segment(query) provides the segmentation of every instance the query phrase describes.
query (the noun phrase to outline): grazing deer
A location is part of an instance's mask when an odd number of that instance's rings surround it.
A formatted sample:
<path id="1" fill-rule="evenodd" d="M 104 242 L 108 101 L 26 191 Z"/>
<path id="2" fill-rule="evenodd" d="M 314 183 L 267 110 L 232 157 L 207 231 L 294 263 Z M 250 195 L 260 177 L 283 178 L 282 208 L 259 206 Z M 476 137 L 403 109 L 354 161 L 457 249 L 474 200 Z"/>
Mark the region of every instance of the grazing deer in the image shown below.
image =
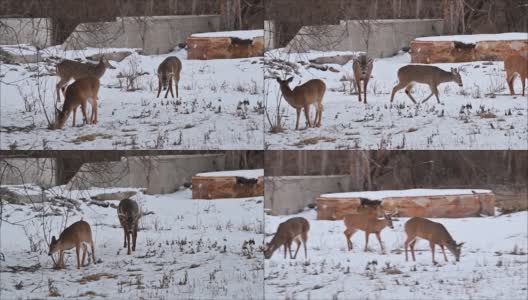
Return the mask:
<path id="1" fill-rule="evenodd" d="M 91 248 L 93 263 L 96 264 L 91 228 L 89 224 L 81 219 L 80 221 L 74 223 L 65 229 L 60 235 L 58 240 L 53 236 L 49 247 L 49 251 L 48 255 L 50 256 L 59 251 L 59 260 L 57 266 L 63 268 L 64 266 L 64 251 L 76 247 L 77 263 L 77 269 L 80 269 L 81 264 L 84 268 L 84 265 L 87 249 L 86 243 L 90 244 Z M 80 258 L 80 250 L 81 246 L 83 247 L 82 264 Z"/>
<path id="2" fill-rule="evenodd" d="M 514 86 L 514 81 L 517 74 L 522 82 L 522 96 L 525 96 L 525 83 L 527 79 L 528 75 L 528 58 L 524 56 L 518 55 L 513 55 L 507 57 L 504 62 L 504 66 L 506 71 L 506 78 L 509 88 L 511 96 L 515 95 Z"/>
<path id="3" fill-rule="evenodd" d="M 353 69 L 354 77 L 358 92 L 358 98 L 360 103 L 362 101 L 361 94 L 362 90 L 361 89 L 361 81 L 363 81 L 363 85 L 364 101 L 365 105 L 367 102 L 367 86 L 370 79 L 373 68 L 373 60 L 364 54 L 363 54 L 358 57 L 353 59 Z"/>
<path id="4" fill-rule="evenodd" d="M 62 110 L 56 109 L 56 122 L 54 128 L 57 129 L 62 129 L 70 114 L 73 112 L 73 121 L 72 126 L 75 127 L 76 111 L 78 106 L 81 106 L 81 110 L 83 115 L 83 123 L 92 124 L 97 124 L 97 101 L 99 88 L 100 86 L 99 79 L 94 77 L 85 77 L 76 81 L 67 88 L 65 95 L 65 99 Z M 87 103 L 90 103 L 92 108 L 92 113 L 90 119 L 88 119 L 86 110 L 87 106 Z"/>
<path id="5" fill-rule="evenodd" d="M 344 221 L 346 228 L 344 232 L 346 239 L 349 251 L 353 249 L 353 246 L 351 240 L 352 235 L 358 230 L 361 230 L 365 232 L 365 245 L 364 250 L 366 253 L 368 245 L 369 235 L 373 233 L 375 234 L 379 242 L 381 249 L 383 253 L 385 252 L 383 244 L 381 240 L 380 234 L 382 230 L 386 227 L 393 229 L 392 217 L 397 214 L 397 211 L 390 214 L 384 211 L 384 215 L 383 219 L 378 219 L 376 215 L 371 214 L 353 214 L 344 216 Z"/>
<path id="6" fill-rule="evenodd" d="M 307 257 L 307 246 L 308 232 L 310 227 L 308 221 L 304 218 L 300 217 L 296 217 L 288 220 L 278 225 L 277 231 L 270 243 L 267 243 L 264 253 L 265 258 L 269 259 L 278 248 L 282 246 L 284 247 L 284 258 L 286 258 L 287 251 L 289 251 L 290 259 L 295 259 L 300 247 L 302 241 L 304 246 L 305 256 L 305 260 Z M 297 248 L 295 253 L 292 258 L 291 247 L 294 240 L 297 244 Z"/>
<path id="7" fill-rule="evenodd" d="M 438 103 L 441 103 L 439 97 L 437 88 L 439 84 L 452 81 L 457 83 L 461 88 L 463 85 L 462 80 L 458 69 L 451 68 L 450 72 L 441 69 L 435 66 L 425 65 L 406 65 L 398 70 L 397 76 L 398 74 L 399 83 L 393 88 L 390 102 L 392 103 L 396 92 L 405 87 L 405 92 L 410 99 L 416 104 L 417 102 L 411 94 L 411 90 L 415 82 L 421 83 L 429 85 L 431 92 L 429 96 L 422 101 L 422 104 L 431 98 L 434 94 Z"/>
<path id="8" fill-rule="evenodd" d="M 296 87 L 292 90 L 290 89 L 289 84 L 293 81 L 293 77 L 286 80 L 276 79 L 280 86 L 281 91 L 285 99 L 297 112 L 296 125 L 295 129 L 298 130 L 300 114 L 302 109 L 304 109 L 307 126 L 312 128 L 312 124 L 309 117 L 310 105 L 314 104 L 316 107 L 316 114 L 313 126 L 316 127 L 321 127 L 321 122 L 323 107 L 322 103 L 326 88 L 325 83 L 319 79 L 312 79 L 303 84 Z"/>
<path id="9" fill-rule="evenodd" d="M 71 60 L 64 60 L 56 65 L 56 75 L 60 77 L 60 81 L 56 84 L 57 95 L 57 99 L 60 103 L 59 89 L 65 94 L 65 89 L 71 79 L 78 80 L 82 78 L 89 77 L 94 77 L 100 79 L 104 74 L 107 68 L 115 69 L 102 55 L 97 65 L 87 63 L 83 63 Z"/>
<path id="10" fill-rule="evenodd" d="M 125 199 L 120 201 L 118 208 L 118 217 L 124 231 L 124 249 L 128 246 L 128 250 L 127 254 L 130 255 L 131 253 L 131 239 L 133 244 L 132 247 L 132 251 L 135 251 L 138 227 L 138 223 L 141 216 L 140 210 L 136 201 L 129 199 Z"/>
<path id="11" fill-rule="evenodd" d="M 182 63 L 178 58 L 174 56 L 170 56 L 163 60 L 161 64 L 159 65 L 157 73 L 159 81 L 158 91 L 157 98 L 158 98 L 162 90 L 168 89 L 164 97 L 167 98 L 169 91 L 174 99 L 172 87 L 172 81 L 174 80 L 175 87 L 176 91 L 176 98 L 180 97 L 178 96 L 178 84 L 180 79 L 180 75 L 182 68 Z"/>
<path id="12" fill-rule="evenodd" d="M 405 251 L 406 261 L 408 261 L 407 247 L 410 247 L 413 260 L 414 262 L 415 260 L 414 248 L 417 238 L 421 238 L 429 241 L 430 246 L 432 253 L 432 260 L 433 264 L 436 264 L 435 257 L 435 245 L 440 245 L 445 261 L 448 262 L 444 247 L 447 247 L 450 252 L 454 255 L 457 261 L 459 261 L 462 246 L 464 243 L 457 244 L 453 239 L 445 227 L 440 223 L 434 222 L 424 218 L 418 217 L 413 217 L 404 224 L 405 231 L 407 235 L 407 238 L 405 242 Z"/>

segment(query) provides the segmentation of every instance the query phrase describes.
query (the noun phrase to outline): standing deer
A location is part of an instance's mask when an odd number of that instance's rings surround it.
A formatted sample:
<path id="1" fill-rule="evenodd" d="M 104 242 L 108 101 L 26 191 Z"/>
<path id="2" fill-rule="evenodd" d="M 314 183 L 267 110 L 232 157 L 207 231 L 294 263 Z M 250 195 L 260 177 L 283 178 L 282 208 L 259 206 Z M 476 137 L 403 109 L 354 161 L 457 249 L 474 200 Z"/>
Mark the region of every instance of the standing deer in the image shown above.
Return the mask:
<path id="1" fill-rule="evenodd" d="M 103 76 L 107 68 L 116 69 L 102 56 L 101 56 L 98 64 L 83 63 L 71 60 L 64 60 L 56 65 L 56 74 L 60 79 L 56 86 L 57 94 L 57 99 L 60 103 L 59 89 L 65 94 L 65 89 L 71 79 L 78 80 L 82 78 L 89 77 L 93 77 L 99 79 Z"/>
<path id="2" fill-rule="evenodd" d="M 60 235 L 58 240 L 53 236 L 49 247 L 49 251 L 48 255 L 51 256 L 59 250 L 59 260 L 56 267 L 64 268 L 64 251 L 76 247 L 77 263 L 77 269 L 80 269 L 81 264 L 84 268 L 84 264 L 87 250 L 87 243 L 90 244 L 91 248 L 93 263 L 96 264 L 94 249 L 94 246 L 91 229 L 89 224 L 81 219 L 80 221 L 74 223 L 65 229 Z M 83 249 L 82 264 L 80 258 L 80 251 L 81 245 Z"/>
<path id="3" fill-rule="evenodd" d="M 390 214 L 384 211 L 384 215 L 383 219 L 378 219 L 376 214 L 371 213 L 365 214 L 352 214 L 344 216 L 344 221 L 346 228 L 344 232 L 348 247 L 349 252 L 353 247 L 351 240 L 352 235 L 358 230 L 365 231 L 365 244 L 364 251 L 367 252 L 368 246 L 369 235 L 373 233 L 375 234 L 379 242 L 381 249 L 383 253 L 385 252 L 383 244 L 381 240 L 380 232 L 386 227 L 393 229 L 392 217 L 397 214 L 397 211 Z"/>
<path id="4" fill-rule="evenodd" d="M 525 96 L 525 83 L 527 79 L 528 75 L 528 58 L 524 56 L 518 55 L 513 55 L 507 57 L 504 62 L 504 66 L 506 71 L 506 78 L 511 96 L 515 95 L 514 86 L 514 81 L 516 76 L 518 75 L 522 82 L 522 96 Z"/>
<path id="5" fill-rule="evenodd" d="M 100 86 L 99 79 L 94 77 L 85 77 L 76 81 L 67 88 L 65 95 L 65 99 L 62 110 L 56 109 L 56 122 L 54 128 L 57 129 L 62 129 L 70 114 L 73 112 L 73 121 L 72 126 L 75 127 L 76 110 L 78 106 L 81 106 L 81 110 L 83 115 L 83 124 L 97 124 L 97 101 L 99 88 Z M 88 119 L 86 110 L 87 106 L 87 103 L 90 103 L 92 108 L 92 113 L 90 119 Z"/>
<path id="6" fill-rule="evenodd" d="M 319 79 L 312 79 L 303 84 L 296 87 L 292 90 L 290 89 L 289 84 L 293 81 L 293 77 L 286 80 L 276 79 L 280 86 L 281 91 L 285 99 L 292 107 L 296 109 L 297 114 L 295 130 L 298 130 L 301 110 L 304 109 L 307 126 L 312 127 L 309 116 L 310 109 L 310 105 L 314 104 L 316 107 L 316 114 L 313 126 L 316 127 L 320 127 L 321 123 L 323 107 L 322 103 L 326 88 L 325 83 Z"/>
<path id="7" fill-rule="evenodd" d="M 265 258 L 269 259 L 278 248 L 282 246 L 284 247 L 284 258 L 286 259 L 287 250 L 290 255 L 290 259 L 295 259 L 300 247 L 302 242 L 304 246 L 305 255 L 305 259 L 307 259 L 307 246 L 308 232 L 310 227 L 308 221 L 304 218 L 300 217 L 296 217 L 288 220 L 278 225 L 277 231 L 270 243 L 267 243 L 264 253 Z M 292 258 L 291 247 L 294 240 L 297 244 L 297 248 L 295 253 Z"/>
<path id="8" fill-rule="evenodd" d="M 120 201 L 118 208 L 118 217 L 121 225 L 122 225 L 124 233 L 124 249 L 128 246 L 128 250 L 127 254 L 130 255 L 131 253 L 131 239 L 133 244 L 132 247 L 132 251 L 135 251 L 136 247 L 136 243 L 138 227 L 138 223 L 141 215 L 137 202 L 131 199 L 125 199 Z"/>
<path id="9" fill-rule="evenodd" d="M 411 94 L 411 90 L 415 82 L 421 83 L 429 85 L 431 92 L 432 93 L 421 102 L 424 103 L 431 98 L 434 94 L 438 103 L 441 103 L 439 97 L 437 88 L 439 84 L 452 81 L 457 83 L 461 88 L 463 85 L 462 80 L 458 69 L 451 68 L 450 72 L 441 69 L 435 66 L 425 65 L 406 65 L 398 70 L 397 76 L 398 74 L 399 83 L 393 88 L 390 102 L 392 103 L 396 92 L 405 87 L 405 92 L 410 99 L 416 104 L 417 103 Z"/>
<path id="10" fill-rule="evenodd" d="M 361 94 L 362 90 L 361 89 L 361 81 L 363 81 L 363 85 L 364 101 L 365 105 L 367 102 L 367 86 L 370 79 L 373 68 L 373 60 L 366 55 L 363 54 L 358 57 L 353 59 L 353 69 L 354 77 L 358 92 L 358 98 L 360 103 L 362 101 Z"/>
<path id="11" fill-rule="evenodd" d="M 157 73 L 159 81 L 158 91 L 157 98 L 158 98 L 162 90 L 168 89 L 164 97 L 167 98 L 169 91 L 174 99 L 172 87 L 172 81 L 174 80 L 175 87 L 176 91 L 176 98 L 180 97 L 178 96 L 178 85 L 180 78 L 180 73 L 182 69 L 182 63 L 178 58 L 174 56 L 170 56 L 163 60 L 161 64 L 159 65 Z"/>
<path id="12" fill-rule="evenodd" d="M 407 238 L 405 242 L 405 251 L 406 261 L 408 261 L 408 257 L 407 248 L 410 247 L 413 261 L 416 261 L 415 258 L 414 248 L 417 238 L 421 238 L 429 241 L 430 246 L 432 253 L 432 260 L 433 264 L 436 264 L 435 257 L 435 245 L 439 245 L 441 247 L 445 261 L 448 262 L 444 247 L 447 247 L 450 252 L 455 256 L 457 263 L 459 260 L 462 246 L 464 243 L 457 244 L 453 239 L 445 227 L 440 223 L 434 222 L 424 218 L 418 217 L 413 217 L 404 224 L 405 231 L 407 235 Z"/>

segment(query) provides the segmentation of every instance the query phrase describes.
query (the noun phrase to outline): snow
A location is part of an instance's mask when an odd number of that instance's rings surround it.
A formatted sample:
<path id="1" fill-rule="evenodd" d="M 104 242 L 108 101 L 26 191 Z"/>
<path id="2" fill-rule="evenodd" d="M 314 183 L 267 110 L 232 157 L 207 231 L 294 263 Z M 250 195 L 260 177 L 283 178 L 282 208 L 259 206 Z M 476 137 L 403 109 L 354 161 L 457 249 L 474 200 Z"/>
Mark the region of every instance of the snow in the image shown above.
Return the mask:
<path id="1" fill-rule="evenodd" d="M 186 50 L 176 50 L 168 54 L 147 56 L 136 53 L 134 49 L 124 48 L 73 50 L 65 50 L 60 47 L 51 47 L 41 51 L 41 55 L 47 62 L 38 64 L 0 65 L 0 149 L 77 149 L 81 150 L 98 149 L 188 149 L 198 150 L 263 149 L 263 113 L 259 106 L 262 101 L 263 80 L 262 75 L 263 58 L 207 60 L 187 60 Z M 73 128 L 71 115 L 62 130 L 49 130 L 44 110 L 50 119 L 54 119 L 57 77 L 53 75 L 55 71 L 54 56 L 71 59 L 85 57 L 100 53 L 106 53 L 122 50 L 135 52 L 120 62 L 109 61 L 117 69 L 107 69 L 101 80 L 98 103 L 98 124 L 82 126 L 81 112 L 77 110 L 77 127 Z M 168 56 L 176 56 L 183 62 L 178 99 L 173 99 L 170 94 L 167 99 L 163 98 L 165 91 L 157 98 L 158 81 L 156 71 L 159 64 Z M 125 74 L 135 69 L 148 73 L 135 80 L 139 90 L 126 91 L 126 80 L 115 77 L 120 73 Z M 247 99 L 250 105 L 238 105 Z M 24 48 L 25 54 L 32 53 L 29 49 Z M 62 108 L 63 96 L 58 107 Z"/>
<path id="2" fill-rule="evenodd" d="M 259 177 L 263 177 L 264 175 L 264 169 L 254 169 L 252 170 L 236 170 L 224 171 L 212 172 L 200 173 L 196 174 L 196 176 L 217 177 L 221 177 L 223 176 L 230 177 L 237 176 L 235 177 L 253 178 L 255 179 Z"/>
<path id="3" fill-rule="evenodd" d="M 107 192 L 115 189 L 94 189 L 86 191 L 69 191 L 59 186 L 49 191 L 50 196 L 63 195 L 80 204 L 79 210 L 49 204 L 15 205 L 4 203 L 0 235 L 0 251 L 6 259 L 0 262 L 2 299 L 48 298 L 50 286 L 55 287 L 62 298 L 77 298 L 88 293 L 95 293 L 95 299 L 172 299 L 178 295 L 177 299 L 263 299 L 263 254 L 258 248 L 262 241 L 263 226 L 262 211 L 262 197 L 236 199 L 192 200 L 190 189 L 162 195 L 145 195 L 137 188 L 138 194 L 134 197 L 144 212 L 155 212 L 141 217 L 136 250 L 129 257 L 123 247 L 123 233 L 114 208 L 89 205 L 80 199 L 86 195 Z M 98 263 L 94 265 L 90 260 L 87 266 L 77 269 L 75 250 L 67 251 L 65 258 L 66 269 L 55 270 L 51 259 L 47 255 L 49 241 L 52 235 L 58 236 L 65 223 L 69 225 L 82 218 L 91 225 L 95 248 L 95 256 Z M 85 276 L 106 272 L 114 278 L 103 278 L 83 284 L 78 281 Z M 35 272 L 25 271 L 10 272 L 10 266 L 32 266 L 40 264 Z M 256 240 L 257 246 L 251 246 L 247 251 L 242 249 L 244 241 Z M 43 213 L 61 214 L 44 217 L 37 217 Z M 118 201 L 107 201 L 117 206 Z"/>
<path id="4" fill-rule="evenodd" d="M 410 197 L 433 196 L 461 195 L 469 195 L 473 193 L 490 193 L 492 192 L 489 190 L 476 189 L 472 190 L 468 189 L 409 189 L 407 190 L 393 190 L 371 191 L 357 192 L 339 193 L 335 193 L 323 194 L 319 197 L 338 198 L 365 198 L 373 200 L 380 200 L 384 198 L 395 197 Z"/>
<path id="5" fill-rule="evenodd" d="M 528 282 L 528 211 L 493 217 L 450 219 L 433 219 L 433 221 L 442 223 L 457 242 L 464 242 L 459 263 L 455 261 L 454 257 L 446 248 L 446 253 L 449 261 L 445 263 L 440 249 L 436 246 L 436 266 L 432 264 L 429 243 L 420 239 L 415 246 L 416 262 L 406 261 L 403 245 L 406 237 L 403 227 L 408 218 L 400 218 L 394 222 L 394 229 L 385 228 L 381 233 L 381 238 L 385 246 L 387 254 L 381 254 L 379 244 L 374 235 L 370 237 L 368 253 L 363 251 L 365 241 L 363 232 L 359 231 L 352 237 L 353 249 L 349 253 L 343 232 L 345 228 L 343 221 L 317 221 L 315 210 L 309 210 L 296 215 L 282 216 L 266 216 L 266 235 L 272 235 L 280 223 L 292 217 L 302 216 L 310 221 L 310 230 L 308 234 L 308 259 L 305 264 L 304 252 L 301 248 L 296 260 L 284 259 L 282 249 L 277 250 L 271 258 L 265 261 L 265 294 L 267 299 L 527 299 L 528 293 L 526 282 Z"/>
<path id="6" fill-rule="evenodd" d="M 488 34 L 461 35 L 432 36 L 428 37 L 421 37 L 414 39 L 417 41 L 456 41 L 466 43 L 475 43 L 483 41 L 498 41 L 521 40 L 528 40 L 528 33 L 524 32 L 510 32 L 512 33 Z"/>
<path id="7" fill-rule="evenodd" d="M 397 91 L 392 106 L 390 100 L 392 89 L 398 82 L 397 73 L 398 69 L 410 63 L 411 59 L 409 53 L 400 53 L 396 56 L 374 60 L 374 66 L 367 90 L 367 105 L 358 102 L 358 93 L 351 94 L 350 81 L 346 78 L 352 78 L 352 61 L 344 65 L 326 64 L 339 72 L 323 71 L 309 67 L 309 60 L 318 56 L 335 55 L 340 52 L 327 53 L 315 51 L 308 53 L 287 53 L 283 48 L 265 52 L 266 67 L 265 72 L 265 101 L 270 120 L 274 121 L 278 113 L 282 116 L 283 132 L 271 132 L 272 127 L 267 117 L 265 123 L 265 148 L 270 150 L 289 149 L 320 150 L 349 149 L 470 150 L 489 150 L 528 149 L 528 101 L 521 94 L 521 81 L 517 79 L 514 84 L 517 96 L 510 96 L 507 86 L 503 61 L 434 64 L 442 69 L 461 68 L 462 88 L 453 82 L 439 84 L 439 96 L 442 104 L 438 104 L 434 96 L 425 104 L 416 105 L 405 95 L 404 90 Z M 295 130 L 296 112 L 283 98 L 275 77 L 287 78 L 294 76 L 291 89 L 313 78 L 321 79 L 326 83 L 321 127 L 305 129 L 304 112 L 300 118 L 300 130 Z M 412 92 L 418 102 L 430 95 L 429 86 L 416 83 Z M 279 70 L 280 60 L 288 61 L 297 68 L 297 73 L 288 67 Z M 315 119 L 315 108 L 311 107 L 311 119 Z M 280 98 L 280 110 L 276 112 Z M 352 52 L 341 52 L 348 55 Z"/>
<path id="8" fill-rule="evenodd" d="M 258 30 L 236 31 L 230 31 L 214 32 L 200 33 L 192 34 L 191 37 L 205 37 L 209 38 L 214 37 L 232 37 L 242 39 L 252 39 L 256 37 L 262 37 L 264 36 L 264 32 L 263 28 Z"/>

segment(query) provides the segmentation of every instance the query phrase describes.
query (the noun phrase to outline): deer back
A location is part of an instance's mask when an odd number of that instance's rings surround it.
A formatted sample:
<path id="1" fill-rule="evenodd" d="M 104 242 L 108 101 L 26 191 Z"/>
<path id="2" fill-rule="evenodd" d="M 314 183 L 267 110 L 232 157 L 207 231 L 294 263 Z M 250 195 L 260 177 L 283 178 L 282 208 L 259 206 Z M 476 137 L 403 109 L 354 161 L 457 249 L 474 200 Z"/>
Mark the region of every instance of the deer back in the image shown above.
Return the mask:
<path id="1" fill-rule="evenodd" d="M 56 239 L 54 235 L 50 244 L 50 253 L 53 253 L 59 250 L 66 250 L 70 249 L 74 247 L 78 244 L 84 242 L 88 242 L 92 241 L 92 234 L 90 225 L 85 221 L 81 220 L 72 224 L 68 227 L 60 234 L 59 239 Z"/>
<path id="2" fill-rule="evenodd" d="M 408 235 L 416 236 L 436 243 L 445 245 L 450 244 L 456 243 L 445 227 L 440 223 L 434 222 L 430 220 L 424 218 L 418 217 L 414 217 L 406 222 L 405 226 L 405 230 Z"/>
<path id="3" fill-rule="evenodd" d="M 524 56 L 520 55 L 511 55 L 506 58 L 504 62 L 504 66 L 508 74 L 517 73 L 522 77 L 526 78 L 528 73 L 528 58 Z"/>

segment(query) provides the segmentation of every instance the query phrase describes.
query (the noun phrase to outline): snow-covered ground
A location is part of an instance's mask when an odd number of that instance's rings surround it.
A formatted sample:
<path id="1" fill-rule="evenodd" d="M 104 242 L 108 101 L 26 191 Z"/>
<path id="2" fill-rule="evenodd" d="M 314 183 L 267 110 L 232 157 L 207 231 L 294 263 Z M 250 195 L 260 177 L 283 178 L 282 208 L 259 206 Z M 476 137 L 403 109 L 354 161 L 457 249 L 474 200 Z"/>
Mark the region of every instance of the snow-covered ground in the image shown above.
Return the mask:
<path id="1" fill-rule="evenodd" d="M 82 126 L 81 111 L 77 111 L 77 128 L 71 128 L 72 116 L 66 123 L 63 130 L 49 130 L 44 110 L 50 119 L 54 119 L 55 86 L 59 78 L 53 75 L 55 71 L 54 61 L 58 61 L 62 58 L 84 58 L 93 54 L 132 49 L 89 49 L 81 51 L 66 51 L 56 46 L 41 51 L 42 59 L 51 61 L 38 64 L 0 65 L 0 149 L 31 149 L 195 149 L 263 149 L 263 110 L 260 105 L 263 95 L 262 58 L 211 60 L 187 60 L 186 50 L 176 50 L 169 54 L 144 56 L 135 53 L 120 62 L 109 61 L 117 69 L 108 69 L 102 78 L 98 104 L 98 124 Z M 168 56 L 178 56 L 182 62 L 182 68 L 178 99 L 163 98 L 165 91 L 157 98 L 158 81 L 156 73 L 158 65 Z M 149 72 L 137 78 L 134 91 L 127 91 L 126 78 L 117 78 L 118 74 L 144 73 Z M 35 53 L 31 47 L 23 45 L 19 47 L 4 47 L 9 52 L 28 54 Z M 250 104 L 240 106 L 246 99 Z"/>
<path id="2" fill-rule="evenodd" d="M 384 198 L 392 197 L 411 197 L 453 195 L 470 195 L 474 193 L 491 193 L 491 190 L 473 189 L 474 190 L 468 189 L 410 189 L 406 190 L 393 190 L 371 191 L 354 192 L 334 193 L 323 194 L 319 197 L 338 198 L 366 198 L 372 200 L 380 200 Z"/>
<path id="3" fill-rule="evenodd" d="M 244 31 L 224 31 L 218 32 L 200 33 L 190 35 L 193 37 L 233 37 L 241 39 L 252 39 L 256 37 L 263 37 L 264 35 L 264 30 L 248 30 Z"/>
<path id="4" fill-rule="evenodd" d="M 511 33 L 489 34 L 484 34 L 462 35 L 447 35 L 441 36 L 419 37 L 414 40 L 421 41 L 455 41 L 467 43 L 474 43 L 482 41 L 494 41 L 517 40 L 528 40 L 528 33 L 516 32 L 509 32 Z"/>
<path id="5" fill-rule="evenodd" d="M 321 128 L 304 129 L 304 114 L 301 115 L 300 126 L 303 130 L 295 131 L 296 112 L 283 98 L 280 105 L 284 131 L 272 134 L 270 123 L 266 117 L 265 149 L 458 149 L 528 149 L 528 100 L 520 95 L 510 96 L 507 87 L 503 62 L 483 62 L 436 64 L 440 69 L 449 70 L 453 67 L 460 68 L 464 86 L 460 88 L 455 82 L 439 84 L 440 99 L 444 104 L 438 104 L 434 96 L 427 102 L 418 106 L 413 104 L 401 89 L 395 96 L 394 103 L 390 106 L 390 93 L 398 81 L 397 69 L 410 63 L 410 54 L 401 53 L 393 57 L 374 60 L 374 69 L 368 86 L 367 105 L 359 102 L 357 94 L 351 94 L 350 82 L 352 66 L 351 61 L 344 65 L 326 64 L 331 70 L 323 71 L 309 67 L 309 60 L 317 57 L 352 54 L 352 52 L 334 52 L 286 53 L 282 48 L 266 52 L 265 83 L 265 97 L 270 120 L 275 124 L 278 100 L 281 96 L 279 85 L 274 78 L 278 76 L 283 78 L 294 77 L 291 88 L 314 78 L 322 79 L 327 87 L 323 102 L 324 108 Z M 416 100 L 422 100 L 430 94 L 429 86 L 417 83 L 412 90 Z M 521 82 L 518 78 L 514 83 L 517 95 L 521 93 Z M 315 109 L 311 108 L 311 119 L 315 118 Z M 288 61 L 290 65 L 279 69 L 285 64 L 280 61 Z"/>
<path id="6" fill-rule="evenodd" d="M 264 169 L 253 169 L 251 170 L 239 170 L 223 171 L 211 172 L 199 173 L 195 175 L 198 176 L 217 177 L 230 176 L 235 176 L 247 178 L 254 178 L 263 177 L 264 175 Z"/>
<path id="7" fill-rule="evenodd" d="M 403 244 L 406 238 L 403 227 L 408 218 L 401 218 L 394 222 L 394 230 L 385 228 L 381 236 L 387 251 L 385 255 L 381 254 L 378 242 L 373 234 L 370 238 L 368 252 L 363 252 L 364 242 L 364 232 L 358 231 L 352 238 L 354 249 L 349 253 L 343 232 L 345 228 L 343 221 L 317 221 L 315 210 L 309 210 L 299 214 L 287 216 L 265 216 L 266 235 L 273 234 L 280 223 L 292 217 L 301 216 L 307 218 L 311 224 L 308 236 L 308 261 L 304 261 L 304 253 L 301 248 L 296 260 L 284 259 L 281 247 L 265 264 L 265 294 L 267 299 L 512 299 L 519 300 L 528 298 L 528 211 L 493 217 L 454 219 L 432 219 L 443 224 L 457 242 L 464 242 L 459 263 L 446 249 L 448 260 L 446 264 L 438 246 L 435 257 L 439 265 L 432 265 L 429 244 L 422 240 L 415 245 L 416 262 L 406 262 Z"/>
<path id="8" fill-rule="evenodd" d="M 138 202 L 144 213 L 154 212 L 141 218 L 136 250 L 129 257 L 123 247 L 123 233 L 114 208 L 90 205 L 90 196 L 104 192 L 115 192 L 117 189 L 98 189 L 78 191 L 64 191 L 62 187 L 55 187 L 47 194 L 66 197 L 73 200 L 56 199 L 56 204 L 15 205 L 4 203 L 0 235 L 0 251 L 2 255 L 0 262 L 0 291 L 2 299 L 46 298 L 54 294 L 66 298 L 153 299 L 263 299 L 263 257 L 261 248 L 263 236 L 262 197 L 237 199 L 191 200 L 191 190 L 187 189 L 172 194 L 158 195 L 146 195 L 140 192 L 132 198 Z M 61 226 L 78 221 L 81 217 L 91 225 L 95 246 L 96 264 L 91 263 L 77 271 L 75 250 L 68 251 L 65 259 L 66 269 L 54 270 L 52 261 L 47 254 L 51 235 L 59 236 Z M 248 245 L 243 249 L 245 243 L 254 240 L 256 245 Z M 112 205 L 117 205 L 118 201 L 106 201 Z M 33 270 L 22 270 L 25 266 Z"/>

